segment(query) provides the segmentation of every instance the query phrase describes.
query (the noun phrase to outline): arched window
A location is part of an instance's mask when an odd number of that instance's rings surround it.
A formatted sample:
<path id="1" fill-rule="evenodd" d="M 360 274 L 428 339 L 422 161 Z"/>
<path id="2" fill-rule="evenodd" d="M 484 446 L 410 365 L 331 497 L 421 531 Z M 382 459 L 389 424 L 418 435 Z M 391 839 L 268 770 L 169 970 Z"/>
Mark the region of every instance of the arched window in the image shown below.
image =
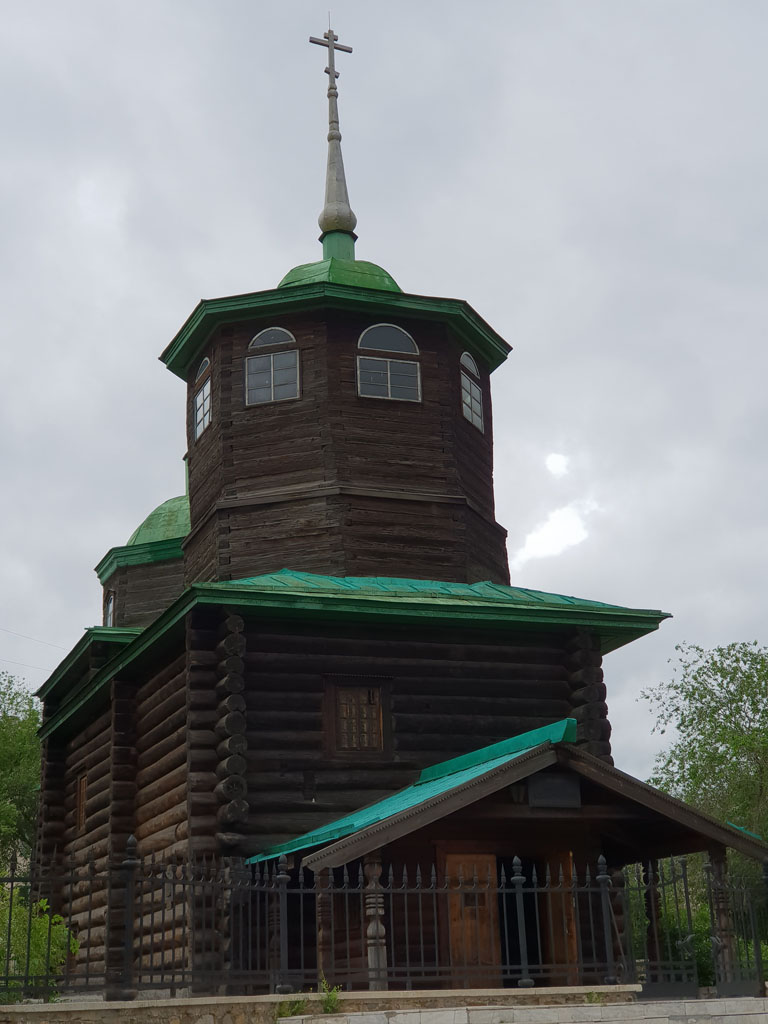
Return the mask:
<path id="1" fill-rule="evenodd" d="M 382 351 L 388 351 L 418 355 L 419 351 L 414 339 L 403 329 L 391 324 L 376 324 L 363 331 L 358 342 L 358 347 L 362 349 L 374 349 Z"/>
<path id="2" fill-rule="evenodd" d="M 463 415 L 480 431 L 484 431 L 483 420 L 482 393 L 480 386 L 480 375 L 475 359 L 466 351 L 461 357 L 461 386 L 462 408 Z"/>
<path id="3" fill-rule="evenodd" d="M 249 344 L 249 349 L 288 344 L 296 344 L 295 338 L 287 329 L 280 327 L 271 327 L 262 330 L 256 334 Z"/>
<path id="4" fill-rule="evenodd" d="M 211 422 L 211 360 L 206 356 L 202 361 L 195 376 L 195 384 L 202 382 L 196 391 L 194 399 L 194 439 L 198 439 Z"/>
<path id="5" fill-rule="evenodd" d="M 115 625 L 114 617 L 115 607 L 115 595 L 114 591 L 108 591 L 105 596 L 104 605 L 104 626 L 111 627 Z"/>
<path id="6" fill-rule="evenodd" d="M 269 327 L 256 334 L 249 344 L 249 351 L 277 347 L 279 351 L 249 355 L 245 359 L 245 401 L 248 406 L 275 402 L 299 398 L 299 354 L 297 348 L 286 350 L 283 346 L 291 344 L 295 346 L 297 342 L 291 332 L 281 327 Z"/>
<path id="7" fill-rule="evenodd" d="M 358 395 L 368 397 L 421 402 L 420 366 L 417 361 L 358 355 L 357 363 Z M 403 329 L 391 324 L 376 324 L 364 330 L 359 338 L 358 347 L 362 349 L 401 353 L 405 355 L 418 356 L 419 350 L 413 338 Z"/>

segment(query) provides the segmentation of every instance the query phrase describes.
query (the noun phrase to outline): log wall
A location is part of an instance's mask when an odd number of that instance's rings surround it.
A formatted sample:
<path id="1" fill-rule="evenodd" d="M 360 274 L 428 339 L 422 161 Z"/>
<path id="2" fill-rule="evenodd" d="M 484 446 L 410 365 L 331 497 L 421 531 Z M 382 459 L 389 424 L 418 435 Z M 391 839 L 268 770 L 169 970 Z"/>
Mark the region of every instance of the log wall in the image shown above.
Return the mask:
<path id="1" fill-rule="evenodd" d="M 381 575 L 475 582 L 480 579 L 509 582 L 504 532 L 494 520 L 492 422 L 489 374 L 481 366 L 485 430 L 477 430 L 462 414 L 460 376 L 461 344 L 438 322 L 397 320 L 417 341 L 422 382 L 422 402 L 391 401 L 358 396 L 356 386 L 357 341 L 363 329 L 378 320 L 348 313 L 328 312 L 324 315 L 303 315 L 226 327 L 213 335 L 208 353 L 212 360 L 212 423 L 196 441 L 193 436 L 195 366 L 191 372 L 188 393 L 188 457 L 192 530 L 185 544 L 186 581 L 242 578 L 285 568 L 336 575 Z M 246 407 L 244 395 L 245 360 L 249 341 L 259 329 L 273 324 L 287 327 L 295 336 L 300 355 L 301 399 Z"/>
<path id="2" fill-rule="evenodd" d="M 114 626 L 145 626 L 152 622 L 181 594 L 184 584 L 184 568 L 182 559 L 166 561 L 118 568 L 104 584 L 104 594 L 112 590 L 115 594 Z"/>
<path id="3" fill-rule="evenodd" d="M 421 630 L 419 635 L 362 631 L 301 632 L 263 626 L 246 630 L 245 677 L 246 752 L 249 813 L 243 828 L 242 852 L 256 852 L 323 824 L 409 784 L 423 767 L 570 716 L 578 718 L 580 740 L 595 752 L 610 755 L 607 708 L 581 685 L 585 650 L 590 663 L 596 661 L 590 637 L 511 641 L 492 635 L 477 635 L 460 643 L 454 636 Z M 384 714 L 390 727 L 389 750 L 378 755 L 336 754 L 328 749 L 326 695 L 329 684 L 368 680 L 385 691 Z"/>

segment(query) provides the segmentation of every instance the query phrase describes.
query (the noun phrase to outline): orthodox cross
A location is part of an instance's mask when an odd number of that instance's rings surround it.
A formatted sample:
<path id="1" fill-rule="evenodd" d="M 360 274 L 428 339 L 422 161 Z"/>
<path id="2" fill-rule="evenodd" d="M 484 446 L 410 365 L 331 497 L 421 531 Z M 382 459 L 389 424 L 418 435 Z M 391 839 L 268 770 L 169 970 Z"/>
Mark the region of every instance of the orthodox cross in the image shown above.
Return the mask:
<path id="1" fill-rule="evenodd" d="M 328 65 L 325 70 L 329 77 L 327 94 L 329 103 L 329 130 L 327 138 L 329 145 L 325 204 L 319 219 L 323 239 L 331 235 L 324 244 L 325 257 L 332 255 L 353 259 L 356 219 L 349 203 L 340 143 L 341 138 L 338 109 L 338 92 L 336 81 L 339 75 L 335 68 L 335 50 L 352 53 L 352 48 L 338 43 L 338 37 L 330 27 L 321 38 L 309 37 L 309 42 L 328 47 Z M 350 236 L 345 239 L 339 238 L 338 232 Z"/>

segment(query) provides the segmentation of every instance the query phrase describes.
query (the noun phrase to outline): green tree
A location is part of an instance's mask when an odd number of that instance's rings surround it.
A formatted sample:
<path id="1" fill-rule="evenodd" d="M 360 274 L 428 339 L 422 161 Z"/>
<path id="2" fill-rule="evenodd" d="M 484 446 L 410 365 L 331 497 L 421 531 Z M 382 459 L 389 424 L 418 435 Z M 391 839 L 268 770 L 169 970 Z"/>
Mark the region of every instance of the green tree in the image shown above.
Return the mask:
<path id="1" fill-rule="evenodd" d="M 677 732 L 672 745 L 657 756 L 650 783 L 722 820 L 726 820 L 768 837 L 768 649 L 755 642 L 734 643 L 708 651 L 694 644 L 681 644 L 676 647 L 678 654 L 671 679 L 641 693 L 641 698 L 647 700 L 656 716 L 655 732 L 664 733 L 669 727 Z"/>
<path id="2" fill-rule="evenodd" d="M 6 672 L 0 672 L 0 865 L 7 865 L 12 851 L 28 856 L 33 844 L 40 774 L 40 743 L 36 733 L 41 721 L 38 702 L 24 687 L 20 681 Z"/>

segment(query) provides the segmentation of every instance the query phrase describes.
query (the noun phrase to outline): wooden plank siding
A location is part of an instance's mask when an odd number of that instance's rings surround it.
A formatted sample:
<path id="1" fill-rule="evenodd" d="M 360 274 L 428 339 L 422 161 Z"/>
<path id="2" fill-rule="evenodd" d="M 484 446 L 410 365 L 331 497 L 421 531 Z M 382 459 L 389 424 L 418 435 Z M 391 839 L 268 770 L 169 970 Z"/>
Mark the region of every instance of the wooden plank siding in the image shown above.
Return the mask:
<path id="1" fill-rule="evenodd" d="M 104 584 L 104 592 L 113 591 L 115 595 L 114 624 L 118 626 L 146 626 L 156 619 L 182 592 L 184 585 L 184 568 L 182 559 L 178 559 L 140 565 L 119 567 Z"/>
<path id="2" fill-rule="evenodd" d="M 186 581 L 244 578 L 285 568 L 335 575 L 380 575 L 469 582 L 485 579 L 508 583 L 504 530 L 494 520 L 492 423 L 489 374 L 481 367 L 485 429 L 480 432 L 462 415 L 459 359 L 463 349 L 442 323 L 406 320 L 398 321 L 418 342 L 422 385 L 422 402 L 393 401 L 357 396 L 356 384 L 357 341 L 362 331 L 376 321 L 350 313 L 330 311 L 322 315 L 299 315 L 220 328 L 212 337 L 207 353 L 212 360 L 212 422 L 197 441 L 193 437 L 195 366 L 188 385 L 188 458 L 192 531 L 185 544 Z M 261 329 L 273 325 L 285 327 L 294 334 L 300 355 L 301 399 L 246 407 L 244 392 L 244 367 L 250 339 Z M 397 353 L 367 353 L 397 358 Z"/>

